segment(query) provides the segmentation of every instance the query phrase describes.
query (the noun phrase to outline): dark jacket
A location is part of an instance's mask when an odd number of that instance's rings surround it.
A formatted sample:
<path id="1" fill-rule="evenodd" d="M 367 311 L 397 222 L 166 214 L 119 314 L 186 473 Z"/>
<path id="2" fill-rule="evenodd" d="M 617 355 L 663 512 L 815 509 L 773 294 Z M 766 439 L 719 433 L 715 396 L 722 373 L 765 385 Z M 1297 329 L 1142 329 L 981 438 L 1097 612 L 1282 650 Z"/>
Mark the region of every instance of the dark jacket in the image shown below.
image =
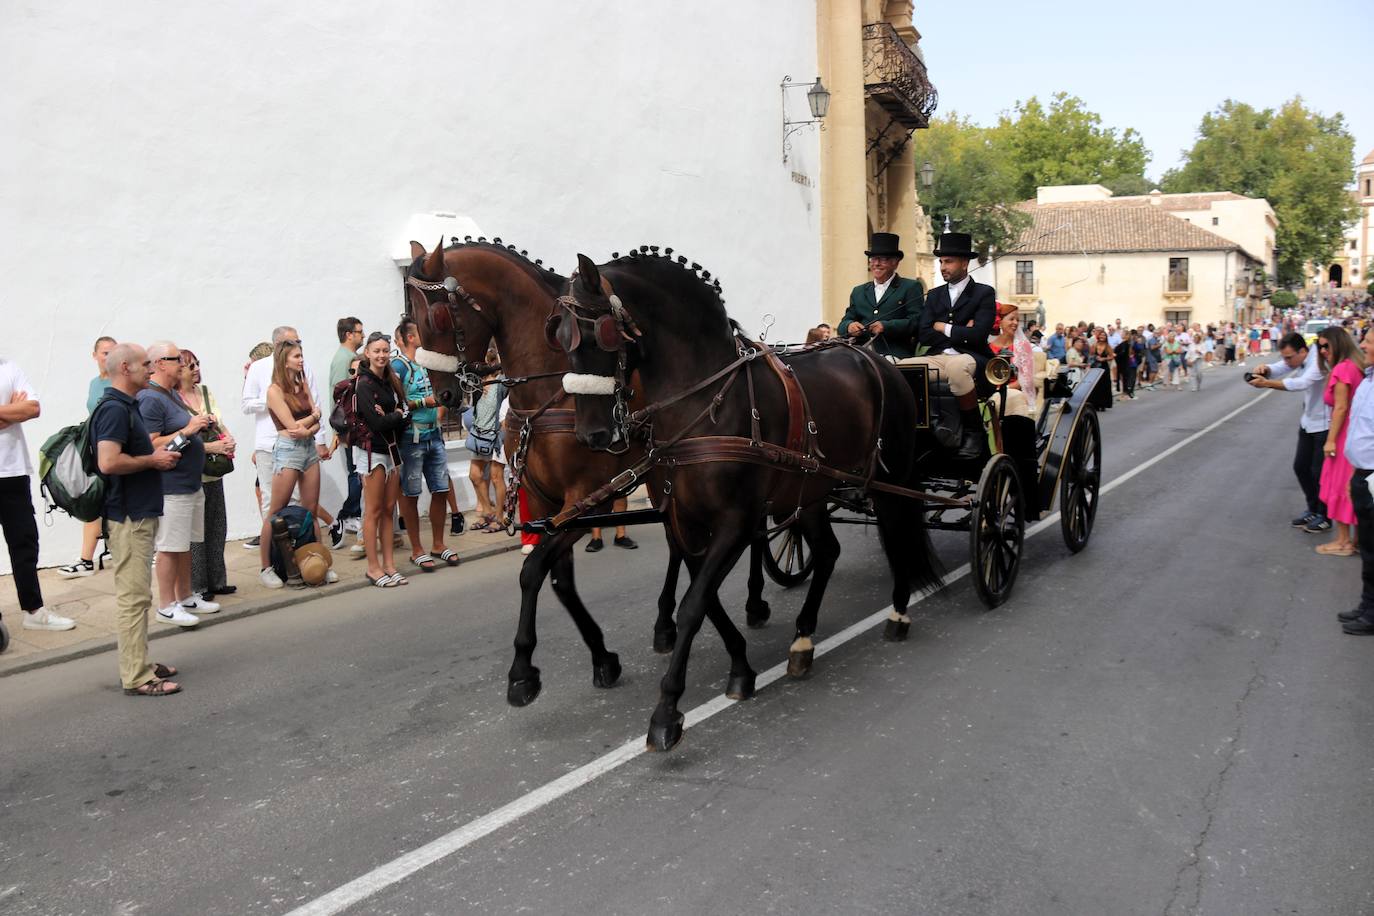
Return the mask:
<path id="1" fill-rule="evenodd" d="M 883 322 L 884 330 L 874 341 L 874 350 L 880 354 L 903 358 L 917 355 L 915 336 L 921 313 L 924 291 L 921 281 L 894 275 L 880 302 L 875 301 L 875 288 L 872 281 L 854 287 L 851 293 L 848 307 L 837 329 L 840 337 L 849 337 L 847 330 L 850 322 L 857 322 L 866 327 L 876 321 Z"/>
<path id="2" fill-rule="evenodd" d="M 993 354 L 988 343 L 996 316 L 995 292 L 993 287 L 970 280 L 952 309 L 950 305 L 948 285 L 937 287 L 926 296 L 920 318 L 918 339 L 921 344 L 927 346 L 931 355 L 938 355 L 948 348 L 974 356 L 980 371 Z M 933 326 L 936 322 L 944 322 L 948 325 L 947 332 L 937 332 Z"/>
<path id="3" fill-rule="evenodd" d="M 371 452 L 388 452 L 394 460 L 399 460 L 398 434 L 408 421 L 405 414 L 397 409 L 398 402 L 394 389 L 388 382 L 379 378 L 365 365 L 360 367 L 357 384 L 357 417 L 371 432 Z M 379 415 L 373 407 L 378 405 L 384 412 Z"/>

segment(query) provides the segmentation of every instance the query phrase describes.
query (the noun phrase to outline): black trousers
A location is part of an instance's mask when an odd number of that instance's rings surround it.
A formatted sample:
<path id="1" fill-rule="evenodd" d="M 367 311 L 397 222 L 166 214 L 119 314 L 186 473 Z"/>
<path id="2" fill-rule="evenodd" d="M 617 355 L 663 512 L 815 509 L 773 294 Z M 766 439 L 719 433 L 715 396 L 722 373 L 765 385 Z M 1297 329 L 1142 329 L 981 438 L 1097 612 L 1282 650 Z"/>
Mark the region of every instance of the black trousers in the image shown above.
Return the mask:
<path id="1" fill-rule="evenodd" d="M 1372 471 L 1355 469 L 1350 485 L 1350 493 L 1357 524 L 1360 528 L 1359 543 L 1361 562 L 1362 590 L 1359 606 L 1365 619 L 1374 621 L 1374 536 L 1368 536 L 1374 529 L 1374 498 L 1369 491 L 1368 480 Z"/>
<path id="2" fill-rule="evenodd" d="M 36 611 L 44 605 L 37 570 L 39 537 L 31 495 L 29 475 L 0 478 L 0 527 L 7 546 L 20 606 L 25 611 Z"/>
<path id="3" fill-rule="evenodd" d="M 1300 428 L 1297 447 L 1293 464 L 1293 469 L 1305 497 L 1308 511 L 1326 518 L 1327 509 L 1319 497 L 1320 482 L 1324 459 L 1322 447 L 1328 435 L 1326 431 L 1308 433 Z"/>
<path id="4" fill-rule="evenodd" d="M 1122 366 L 1118 364 L 1119 375 L 1123 392 L 1128 395 L 1133 395 L 1136 385 L 1136 378 L 1138 367 L 1129 365 Z"/>

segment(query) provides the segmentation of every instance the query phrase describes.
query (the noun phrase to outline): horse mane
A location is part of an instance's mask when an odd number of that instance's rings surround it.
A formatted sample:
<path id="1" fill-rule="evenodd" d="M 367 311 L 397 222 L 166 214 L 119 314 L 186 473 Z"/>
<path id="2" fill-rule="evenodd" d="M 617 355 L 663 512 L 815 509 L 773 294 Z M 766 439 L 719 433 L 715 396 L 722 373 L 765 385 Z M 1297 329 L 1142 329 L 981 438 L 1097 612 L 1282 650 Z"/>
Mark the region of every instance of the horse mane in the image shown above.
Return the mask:
<path id="1" fill-rule="evenodd" d="M 642 245 L 623 256 L 618 252 L 613 252 L 608 267 L 647 266 L 663 269 L 674 268 L 684 278 L 691 278 L 706 292 L 711 296 L 724 313 L 725 302 L 719 278 L 713 279 L 710 270 L 704 270 L 700 264 L 680 255 L 674 256 L 674 249 L 670 247 L 664 248 L 660 253 L 660 247 L 655 245 Z"/>
<path id="2" fill-rule="evenodd" d="M 531 259 L 527 251 L 510 244 L 504 244 L 498 236 L 489 241 L 483 236 L 475 240 L 470 236 L 465 236 L 461 241 L 454 235 L 445 250 L 453 250 L 463 248 L 470 248 L 497 253 L 523 269 L 554 294 L 561 294 L 567 278 L 548 268 L 544 267 L 542 259 Z"/>

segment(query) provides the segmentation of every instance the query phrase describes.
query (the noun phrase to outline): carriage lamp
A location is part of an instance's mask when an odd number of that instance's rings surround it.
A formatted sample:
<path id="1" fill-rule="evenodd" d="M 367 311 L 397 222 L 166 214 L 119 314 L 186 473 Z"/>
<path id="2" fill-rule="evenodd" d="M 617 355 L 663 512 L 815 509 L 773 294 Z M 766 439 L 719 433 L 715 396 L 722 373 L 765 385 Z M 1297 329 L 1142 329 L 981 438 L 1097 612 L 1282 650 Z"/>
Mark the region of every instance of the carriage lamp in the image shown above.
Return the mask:
<path id="1" fill-rule="evenodd" d="M 783 104 L 783 164 L 788 162 L 790 147 L 790 136 L 806 125 L 819 125 L 819 129 L 824 130 L 824 119 L 828 112 L 831 94 L 824 86 L 819 76 L 806 92 L 812 119 L 808 120 L 792 121 L 787 119 L 786 108 L 786 93 L 789 88 L 800 88 L 800 85 L 793 85 L 790 76 L 785 76 L 781 84 L 781 89 Z"/>
<path id="2" fill-rule="evenodd" d="M 928 190 L 933 187 L 935 172 L 935 167 L 927 160 L 919 171 L 919 175 L 921 187 Z"/>

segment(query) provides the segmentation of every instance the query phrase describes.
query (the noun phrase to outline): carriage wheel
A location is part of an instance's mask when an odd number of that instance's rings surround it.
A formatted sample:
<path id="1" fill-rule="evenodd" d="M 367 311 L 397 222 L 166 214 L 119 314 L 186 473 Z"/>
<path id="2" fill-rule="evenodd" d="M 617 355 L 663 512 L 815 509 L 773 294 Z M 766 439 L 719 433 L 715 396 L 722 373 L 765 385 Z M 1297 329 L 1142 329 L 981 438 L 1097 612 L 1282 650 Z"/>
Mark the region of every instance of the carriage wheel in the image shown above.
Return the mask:
<path id="1" fill-rule="evenodd" d="M 778 585 L 789 588 L 804 582 L 811 574 L 814 563 L 814 556 L 802 535 L 799 527 L 795 524 L 769 534 L 767 547 L 762 558 L 763 566 L 769 577 Z"/>
<path id="2" fill-rule="evenodd" d="M 1071 552 L 1077 553 L 1086 546 L 1093 528 L 1100 486 L 1101 442 L 1099 424 L 1094 407 L 1086 403 L 1081 406 L 1082 414 L 1066 451 L 1060 482 L 1061 529 L 1065 544 Z"/>
<path id="3" fill-rule="evenodd" d="M 971 568 L 976 589 L 980 598 L 988 608 L 997 607 L 1008 598 L 1018 572 L 1024 536 L 1024 514 L 1022 510 L 1022 487 L 1011 459 L 1003 454 L 996 454 L 986 465 L 981 476 L 970 519 Z"/>

